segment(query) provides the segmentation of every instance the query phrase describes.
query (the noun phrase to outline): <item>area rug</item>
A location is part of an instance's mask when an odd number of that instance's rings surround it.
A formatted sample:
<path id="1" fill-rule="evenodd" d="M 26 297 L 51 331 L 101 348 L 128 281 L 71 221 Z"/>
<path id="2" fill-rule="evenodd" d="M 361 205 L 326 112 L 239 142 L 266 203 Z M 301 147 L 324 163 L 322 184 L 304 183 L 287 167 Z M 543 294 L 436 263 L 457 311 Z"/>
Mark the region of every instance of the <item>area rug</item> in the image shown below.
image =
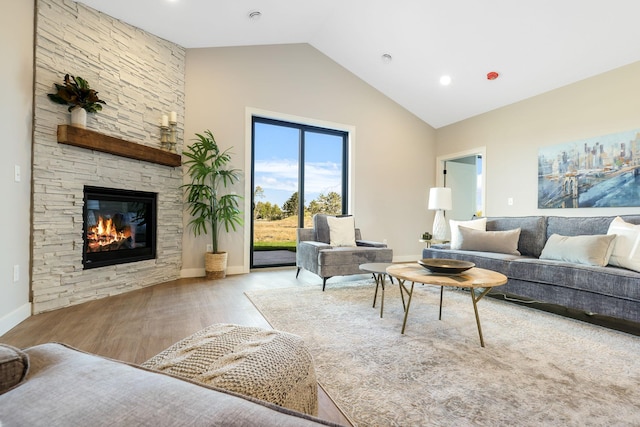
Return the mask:
<path id="1" fill-rule="evenodd" d="M 300 287 L 247 292 L 249 298 L 274 328 L 300 335 L 306 342 L 314 358 L 319 382 L 349 419 L 357 426 L 611 426 L 640 425 L 640 338 L 634 336 L 487 297 L 478 304 L 486 347 L 480 347 L 470 294 L 461 290 L 445 290 L 442 320 L 438 320 L 439 287 L 418 285 L 411 306 L 405 334 L 401 335 L 403 311 L 398 285 L 387 285 L 383 319 L 378 308 L 372 308 L 375 285 L 371 279 L 353 282 L 331 284 L 324 293 L 320 287 Z"/>

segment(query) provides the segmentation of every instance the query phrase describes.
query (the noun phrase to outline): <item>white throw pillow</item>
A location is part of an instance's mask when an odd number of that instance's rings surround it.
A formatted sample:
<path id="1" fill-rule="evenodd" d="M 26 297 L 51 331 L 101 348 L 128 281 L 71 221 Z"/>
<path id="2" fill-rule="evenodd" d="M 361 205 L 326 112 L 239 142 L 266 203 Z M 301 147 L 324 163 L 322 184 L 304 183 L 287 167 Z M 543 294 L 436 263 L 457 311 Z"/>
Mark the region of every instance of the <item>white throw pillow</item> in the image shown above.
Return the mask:
<path id="1" fill-rule="evenodd" d="M 453 249 L 460 250 L 461 248 L 462 237 L 458 228 L 460 225 L 469 228 L 482 231 L 486 231 L 486 218 L 480 218 L 475 220 L 462 221 L 450 220 L 449 223 L 450 223 L 451 235 L 450 248 Z"/>
<path id="2" fill-rule="evenodd" d="M 616 234 L 613 251 L 608 264 L 640 272 L 640 225 L 631 224 L 625 221 L 621 217 L 616 217 L 610 224 L 607 235 Z"/>
<path id="3" fill-rule="evenodd" d="M 606 266 L 613 251 L 615 235 L 590 235 L 564 236 L 556 234 L 552 234 L 548 239 L 540 255 L 540 259 L 548 259 L 588 265 L 601 266 Z"/>
<path id="4" fill-rule="evenodd" d="M 356 246 L 355 237 L 355 228 L 354 217 L 350 216 L 346 217 L 341 217 L 327 216 L 327 222 L 329 227 L 330 243 L 331 246 Z"/>

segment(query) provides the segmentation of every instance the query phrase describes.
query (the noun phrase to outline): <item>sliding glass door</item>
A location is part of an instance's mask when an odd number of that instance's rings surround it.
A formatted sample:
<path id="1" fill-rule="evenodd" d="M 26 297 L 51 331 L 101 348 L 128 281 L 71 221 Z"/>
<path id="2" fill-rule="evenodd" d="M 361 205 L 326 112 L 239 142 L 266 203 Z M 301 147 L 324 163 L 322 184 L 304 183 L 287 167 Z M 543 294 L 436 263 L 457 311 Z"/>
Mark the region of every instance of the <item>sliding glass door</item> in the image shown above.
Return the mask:
<path id="1" fill-rule="evenodd" d="M 348 132 L 323 128 L 303 124 L 253 117 L 252 126 L 252 232 L 251 267 L 295 265 L 296 228 L 301 227 L 311 227 L 312 216 L 317 213 L 341 214 L 347 211 Z"/>

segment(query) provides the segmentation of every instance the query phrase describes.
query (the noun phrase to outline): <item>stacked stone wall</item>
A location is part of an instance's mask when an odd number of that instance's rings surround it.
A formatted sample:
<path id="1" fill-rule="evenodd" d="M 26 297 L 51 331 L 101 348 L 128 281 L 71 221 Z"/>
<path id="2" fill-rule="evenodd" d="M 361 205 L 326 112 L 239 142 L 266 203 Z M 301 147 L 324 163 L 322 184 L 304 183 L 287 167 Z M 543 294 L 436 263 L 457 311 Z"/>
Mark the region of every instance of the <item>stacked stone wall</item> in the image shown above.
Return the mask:
<path id="1" fill-rule="evenodd" d="M 107 104 L 96 114 L 89 114 L 87 127 L 101 133 L 159 149 L 161 116 L 175 110 L 178 114 L 178 152 L 182 152 L 184 105 L 185 48 L 181 47 L 71 0 L 38 0 L 36 16 L 35 81 L 32 226 L 32 300 L 34 313 L 55 309 L 175 279 L 181 274 L 183 217 L 182 194 L 182 167 L 170 167 L 57 143 L 57 125 L 70 123 L 67 107 L 51 102 L 46 95 L 54 91 L 54 83 L 61 83 L 66 73 L 85 78 Z M 83 239 L 83 189 L 85 185 L 154 192 L 158 193 L 157 259 L 84 270 L 82 263 Z"/>

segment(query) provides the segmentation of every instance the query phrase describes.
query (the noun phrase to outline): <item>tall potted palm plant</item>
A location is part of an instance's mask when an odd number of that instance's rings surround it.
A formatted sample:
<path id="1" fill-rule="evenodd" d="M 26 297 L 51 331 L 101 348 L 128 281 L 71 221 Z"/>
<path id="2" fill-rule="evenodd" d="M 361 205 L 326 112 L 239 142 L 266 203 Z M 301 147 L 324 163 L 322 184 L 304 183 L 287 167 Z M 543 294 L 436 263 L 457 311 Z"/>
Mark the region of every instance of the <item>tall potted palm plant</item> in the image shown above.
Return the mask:
<path id="1" fill-rule="evenodd" d="M 223 230 L 228 232 L 243 224 L 242 212 L 238 209 L 241 196 L 234 194 L 222 194 L 221 190 L 239 181 L 241 170 L 227 167 L 231 159 L 230 149 L 221 151 L 211 131 L 206 129 L 201 135 L 197 133 L 193 143 L 184 150 L 183 155 L 188 158 L 184 163 L 188 168 L 187 172 L 192 182 L 183 185 L 186 191 L 186 198 L 192 218 L 189 223 L 195 236 L 210 234 L 212 251 L 205 254 L 205 269 L 207 278 L 214 279 L 226 277 L 227 253 L 218 249 L 219 233 Z"/>

